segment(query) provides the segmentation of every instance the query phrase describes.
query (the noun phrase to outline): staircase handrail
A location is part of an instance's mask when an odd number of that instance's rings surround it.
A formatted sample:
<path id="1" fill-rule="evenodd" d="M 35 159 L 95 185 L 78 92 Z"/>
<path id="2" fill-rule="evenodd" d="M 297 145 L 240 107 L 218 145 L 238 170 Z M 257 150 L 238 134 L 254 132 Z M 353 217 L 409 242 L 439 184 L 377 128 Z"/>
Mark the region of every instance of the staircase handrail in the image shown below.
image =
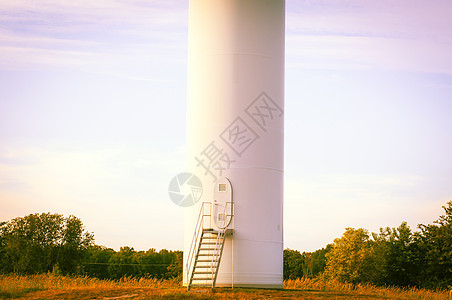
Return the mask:
<path id="1" fill-rule="evenodd" d="M 190 278 L 190 271 L 193 263 L 193 259 L 195 255 L 195 245 L 198 245 L 197 241 L 200 237 L 200 233 L 202 233 L 202 230 L 204 226 L 204 216 L 211 216 L 210 215 L 205 215 L 204 212 L 204 205 L 208 204 L 211 205 L 211 203 L 209 202 L 202 202 L 200 211 L 199 213 L 197 222 L 195 228 L 195 233 L 193 237 L 187 259 L 186 267 L 187 279 L 187 285 L 191 284 L 189 283 Z"/>
<path id="2" fill-rule="evenodd" d="M 226 202 L 226 203 L 223 210 L 223 218 L 221 226 L 217 226 L 219 227 L 219 229 L 215 245 L 211 262 L 211 266 L 212 286 L 212 290 L 215 286 L 216 278 L 218 273 L 220 260 L 221 260 L 222 252 L 224 245 L 225 239 L 224 241 L 226 231 L 228 226 L 230 225 L 231 221 L 233 214 L 233 206 L 232 208 L 233 203 L 231 202 Z M 231 206 L 231 214 L 226 215 L 226 210 L 229 203 Z M 214 272 L 214 262 L 216 258 L 218 259 L 218 263 L 216 268 L 215 269 L 215 275 Z M 228 222 L 227 220 L 229 215 L 231 218 Z M 223 241 L 221 245 L 220 244 L 220 240 L 222 240 Z M 226 221 L 227 223 L 225 226 Z"/>

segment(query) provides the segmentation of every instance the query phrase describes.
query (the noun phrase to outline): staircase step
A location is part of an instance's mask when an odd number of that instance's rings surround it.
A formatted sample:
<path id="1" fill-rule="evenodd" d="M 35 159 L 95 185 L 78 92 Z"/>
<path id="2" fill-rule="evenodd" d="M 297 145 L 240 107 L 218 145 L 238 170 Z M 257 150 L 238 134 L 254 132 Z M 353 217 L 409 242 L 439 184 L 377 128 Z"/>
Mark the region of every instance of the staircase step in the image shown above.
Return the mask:
<path id="1" fill-rule="evenodd" d="M 210 265 L 206 265 L 198 266 L 200 265 L 195 265 L 195 268 L 205 269 L 207 268 L 211 269 L 215 269 L 217 267 L 215 266 Z"/>
<path id="2" fill-rule="evenodd" d="M 215 254 L 215 255 L 211 253 L 209 254 L 199 254 L 196 256 L 211 256 L 209 257 L 215 256 L 219 256 L 219 253 Z"/>
<path id="3" fill-rule="evenodd" d="M 207 276 L 207 274 L 211 275 L 213 272 L 198 271 L 194 271 L 196 272 L 193 272 L 193 274 L 206 274 Z"/>
<path id="4" fill-rule="evenodd" d="M 195 277 L 191 279 L 193 280 L 191 281 L 211 281 L 214 279 L 210 277 Z"/>
<path id="5" fill-rule="evenodd" d="M 217 243 L 213 242 L 201 242 L 201 245 L 217 245 Z"/>
<path id="6" fill-rule="evenodd" d="M 214 260 L 197 260 L 196 262 L 204 263 L 208 262 L 208 263 L 212 262 L 216 262 L 220 261 L 216 259 Z"/>

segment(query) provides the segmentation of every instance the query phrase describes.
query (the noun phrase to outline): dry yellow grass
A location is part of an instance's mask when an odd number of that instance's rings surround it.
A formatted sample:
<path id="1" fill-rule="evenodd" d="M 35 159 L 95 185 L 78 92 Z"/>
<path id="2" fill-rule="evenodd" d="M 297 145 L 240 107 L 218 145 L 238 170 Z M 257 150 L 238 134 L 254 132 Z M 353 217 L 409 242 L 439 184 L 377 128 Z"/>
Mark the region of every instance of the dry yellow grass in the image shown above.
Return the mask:
<path id="1" fill-rule="evenodd" d="M 432 291 L 415 288 L 402 288 L 389 286 L 387 287 L 379 287 L 368 284 L 355 284 L 343 283 L 332 280 L 327 281 L 320 279 L 316 279 L 300 278 L 302 279 L 290 280 L 286 280 L 284 283 L 284 289 L 316 290 L 321 291 L 331 291 L 349 293 L 357 297 L 362 296 L 386 299 L 425 299 L 438 300 L 449 299 L 449 292 L 443 291 Z"/>
<path id="2" fill-rule="evenodd" d="M 150 278 L 143 278 L 139 279 L 127 278 L 118 281 L 102 280 L 86 277 L 79 277 L 55 276 L 48 274 L 30 276 L 0 275 L 0 299 L 121 299 L 439 299 L 449 299 L 449 294 L 445 292 L 435 292 L 416 289 L 403 289 L 390 287 L 384 288 L 367 285 L 354 285 L 335 282 L 309 279 L 289 280 L 285 281 L 283 290 L 262 289 L 220 288 L 213 294 L 208 291 L 196 290 L 189 292 L 177 281 L 171 280 L 158 280 Z"/>

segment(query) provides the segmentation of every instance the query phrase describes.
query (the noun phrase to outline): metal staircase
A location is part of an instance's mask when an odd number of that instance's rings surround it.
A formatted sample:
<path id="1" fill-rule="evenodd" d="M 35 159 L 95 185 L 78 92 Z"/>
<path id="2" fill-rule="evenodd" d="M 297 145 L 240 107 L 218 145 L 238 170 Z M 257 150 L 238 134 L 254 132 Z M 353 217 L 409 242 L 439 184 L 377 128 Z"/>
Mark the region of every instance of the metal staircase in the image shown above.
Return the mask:
<path id="1" fill-rule="evenodd" d="M 214 289 L 224 246 L 225 236 L 225 230 L 203 229 L 195 258 L 191 276 L 188 285 L 188 289 L 193 286 L 205 286 Z"/>
<path id="2" fill-rule="evenodd" d="M 217 228 L 213 228 L 212 223 L 212 203 L 207 202 L 203 202 L 201 208 L 197 223 L 188 258 L 186 267 L 187 277 L 187 291 L 192 287 L 209 287 L 214 290 L 225 242 L 226 236 L 232 233 L 232 229 L 226 229 L 229 224 L 230 220 L 227 222 L 228 217 L 233 217 L 230 214 L 226 215 L 226 205 L 223 213 L 224 219 L 223 223 Z"/>

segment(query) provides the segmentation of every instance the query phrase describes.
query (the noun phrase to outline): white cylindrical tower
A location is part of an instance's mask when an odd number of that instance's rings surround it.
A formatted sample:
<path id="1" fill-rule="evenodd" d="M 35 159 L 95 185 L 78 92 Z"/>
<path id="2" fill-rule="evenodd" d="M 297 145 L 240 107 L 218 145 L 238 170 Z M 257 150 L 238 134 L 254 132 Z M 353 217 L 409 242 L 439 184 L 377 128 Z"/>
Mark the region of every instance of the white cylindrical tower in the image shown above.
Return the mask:
<path id="1" fill-rule="evenodd" d="M 233 235 L 226 237 L 216 285 L 221 286 L 262 287 L 282 288 L 283 280 L 283 184 L 284 124 L 283 120 L 284 94 L 285 0 L 190 0 L 189 5 L 188 101 L 187 114 L 187 171 L 196 175 L 202 181 L 203 191 L 201 200 L 194 205 L 185 209 L 184 256 L 184 268 L 193 237 L 202 202 L 212 202 L 214 185 L 217 179 L 223 177 L 228 178 L 232 186 L 234 206 L 232 222 Z M 184 284 L 187 285 L 186 270 L 184 270 Z"/>

